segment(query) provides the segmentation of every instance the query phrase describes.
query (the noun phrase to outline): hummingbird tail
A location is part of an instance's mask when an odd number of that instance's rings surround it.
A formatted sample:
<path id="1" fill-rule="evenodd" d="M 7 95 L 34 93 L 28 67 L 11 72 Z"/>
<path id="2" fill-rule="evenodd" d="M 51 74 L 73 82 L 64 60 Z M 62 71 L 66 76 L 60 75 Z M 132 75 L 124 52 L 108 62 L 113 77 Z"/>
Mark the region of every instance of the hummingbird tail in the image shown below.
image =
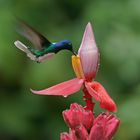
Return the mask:
<path id="1" fill-rule="evenodd" d="M 55 54 L 56 53 L 49 53 L 42 56 L 36 57 L 36 55 L 35 55 L 30 51 L 28 47 L 21 42 L 17 40 L 17 41 L 14 42 L 15 46 L 22 51 L 25 52 L 30 59 L 39 63 L 49 59 L 53 57 Z"/>
<path id="2" fill-rule="evenodd" d="M 17 41 L 14 42 L 15 46 L 22 51 L 26 53 L 30 52 L 29 51 L 27 47 L 28 46 L 26 46 L 21 42 L 17 40 Z"/>
<path id="3" fill-rule="evenodd" d="M 28 48 L 28 47 L 21 42 L 17 40 L 17 41 L 14 42 L 15 46 L 22 51 L 25 52 L 30 59 L 36 61 L 36 57 Z"/>

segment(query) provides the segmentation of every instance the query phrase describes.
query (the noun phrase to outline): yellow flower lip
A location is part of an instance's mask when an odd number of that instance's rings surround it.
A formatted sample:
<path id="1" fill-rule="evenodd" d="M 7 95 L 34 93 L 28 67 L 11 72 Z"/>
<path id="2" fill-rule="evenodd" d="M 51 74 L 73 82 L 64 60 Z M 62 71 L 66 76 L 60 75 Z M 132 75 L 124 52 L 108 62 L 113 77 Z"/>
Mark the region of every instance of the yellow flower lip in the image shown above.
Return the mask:
<path id="1" fill-rule="evenodd" d="M 84 76 L 84 74 L 81 62 L 80 57 L 81 56 L 76 55 L 72 55 L 72 65 L 75 73 L 77 77 L 77 78 L 82 79 L 86 78 Z"/>

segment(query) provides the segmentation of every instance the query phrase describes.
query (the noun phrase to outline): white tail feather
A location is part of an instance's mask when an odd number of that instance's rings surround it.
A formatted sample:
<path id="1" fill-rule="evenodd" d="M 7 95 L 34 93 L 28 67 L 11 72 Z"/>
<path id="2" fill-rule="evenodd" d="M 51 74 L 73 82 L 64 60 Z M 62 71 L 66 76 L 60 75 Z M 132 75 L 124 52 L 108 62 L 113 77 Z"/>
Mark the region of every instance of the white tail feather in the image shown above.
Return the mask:
<path id="1" fill-rule="evenodd" d="M 25 45 L 21 42 L 17 40 L 17 41 L 14 42 L 15 46 L 19 49 L 25 52 L 25 53 L 29 53 L 29 51 L 26 45 Z"/>
<path id="2" fill-rule="evenodd" d="M 41 62 L 42 62 L 51 58 L 52 58 L 55 53 L 51 53 L 43 55 L 44 56 L 37 57 L 31 52 L 30 51 L 26 45 L 25 45 L 21 42 L 17 40 L 17 41 L 14 42 L 15 46 L 22 51 L 26 53 L 29 58 L 34 61 Z"/>
<path id="3" fill-rule="evenodd" d="M 36 56 L 30 52 L 30 51 L 26 45 L 25 45 L 21 42 L 17 40 L 17 41 L 14 42 L 15 46 L 22 51 L 25 52 L 30 59 L 36 61 Z"/>

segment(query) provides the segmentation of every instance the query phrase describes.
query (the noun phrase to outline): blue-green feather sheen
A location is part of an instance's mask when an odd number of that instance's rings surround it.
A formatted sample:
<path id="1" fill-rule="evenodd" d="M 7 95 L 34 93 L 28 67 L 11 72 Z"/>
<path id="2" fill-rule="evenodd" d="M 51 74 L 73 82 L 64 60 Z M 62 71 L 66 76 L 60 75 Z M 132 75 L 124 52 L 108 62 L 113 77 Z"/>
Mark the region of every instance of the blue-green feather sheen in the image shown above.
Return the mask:
<path id="1" fill-rule="evenodd" d="M 30 49 L 31 52 L 37 56 L 37 57 L 42 56 L 45 54 L 50 53 L 55 53 L 55 49 L 56 51 L 55 46 L 56 45 L 52 44 L 48 47 L 47 45 L 45 48 L 45 46 L 41 49 L 43 50 L 32 49 L 34 48 Z"/>
<path id="2" fill-rule="evenodd" d="M 34 48 L 29 48 L 30 51 L 35 55 L 37 56 L 35 57 L 43 56 L 45 54 L 51 53 L 55 53 L 59 52 L 59 51 L 64 49 L 71 50 L 72 50 L 72 46 L 70 41 L 66 40 L 56 43 L 53 43 L 49 45 L 51 46 L 47 46 L 43 45 L 45 46 L 41 49 L 43 50 L 32 49 Z"/>

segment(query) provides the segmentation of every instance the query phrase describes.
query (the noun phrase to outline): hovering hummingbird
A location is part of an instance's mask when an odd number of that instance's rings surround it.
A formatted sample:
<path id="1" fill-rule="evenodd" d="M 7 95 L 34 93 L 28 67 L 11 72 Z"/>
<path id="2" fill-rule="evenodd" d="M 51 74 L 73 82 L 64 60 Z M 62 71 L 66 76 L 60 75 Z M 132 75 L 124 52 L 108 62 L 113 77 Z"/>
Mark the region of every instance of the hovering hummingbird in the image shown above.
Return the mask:
<path id="1" fill-rule="evenodd" d="M 15 46 L 19 49 L 26 53 L 29 58 L 34 61 L 38 62 L 42 62 L 49 59 L 50 58 L 60 51 L 63 50 L 68 50 L 75 54 L 75 51 L 74 53 L 71 41 L 67 40 L 59 41 L 61 42 L 53 43 L 51 42 L 40 33 L 33 28 L 29 25 L 26 23 L 22 21 L 19 22 L 20 27 L 18 31 L 18 32 L 32 43 L 36 48 L 29 47 L 25 45 L 21 42 L 18 40 L 14 42 Z"/>

